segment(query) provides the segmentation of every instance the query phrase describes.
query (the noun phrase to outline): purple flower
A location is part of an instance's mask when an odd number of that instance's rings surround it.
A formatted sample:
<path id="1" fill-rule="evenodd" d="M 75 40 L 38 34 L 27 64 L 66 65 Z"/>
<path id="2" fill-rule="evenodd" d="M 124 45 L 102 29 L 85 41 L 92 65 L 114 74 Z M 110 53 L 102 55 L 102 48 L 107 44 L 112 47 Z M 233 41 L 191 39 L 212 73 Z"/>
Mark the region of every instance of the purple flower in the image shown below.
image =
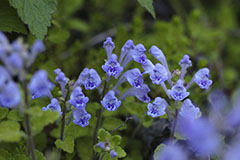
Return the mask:
<path id="1" fill-rule="evenodd" d="M 0 89 L 0 106 L 7 108 L 11 108 L 16 106 L 20 104 L 21 102 L 21 96 L 20 91 L 17 85 L 12 81 L 10 81 L 10 83 L 9 81 L 1 91 Z"/>
<path id="2" fill-rule="evenodd" d="M 236 141 L 238 142 L 236 142 L 229 148 L 228 149 L 225 154 L 224 156 L 224 160 L 239 160 L 240 158 L 240 154 L 239 150 L 240 146 L 239 140 Z"/>
<path id="3" fill-rule="evenodd" d="M 150 79 L 151 79 L 153 84 L 157 84 L 158 85 L 162 83 L 168 79 L 168 73 L 165 67 L 159 63 L 158 62 L 155 66 L 155 68 L 154 68 L 152 73 L 150 73 Z"/>
<path id="4" fill-rule="evenodd" d="M 11 47 L 13 52 L 18 52 L 18 53 L 23 51 L 25 48 L 24 48 L 22 43 L 21 42 L 23 41 L 21 41 L 17 39 L 17 41 L 16 39 L 13 43 L 12 41 Z"/>
<path id="5" fill-rule="evenodd" d="M 121 67 L 117 60 L 117 58 L 116 54 L 112 54 L 110 58 L 109 58 L 105 64 L 106 65 L 102 65 L 102 69 L 106 72 L 108 76 L 113 76 L 115 77 L 122 72 L 123 68 L 124 67 Z"/>
<path id="6" fill-rule="evenodd" d="M 110 57 L 111 57 L 113 49 L 115 48 L 114 42 L 113 42 L 111 37 L 107 37 L 106 40 L 103 45 L 103 48 L 105 48 L 107 55 L 108 60 Z"/>
<path id="7" fill-rule="evenodd" d="M 180 160 L 188 160 L 186 153 L 184 151 L 179 145 L 175 144 L 169 144 L 159 151 L 157 158 L 157 160 L 177 160 L 175 159 Z"/>
<path id="8" fill-rule="evenodd" d="M 152 117 L 154 118 L 159 117 L 165 114 L 165 110 L 167 106 L 168 108 L 168 105 L 166 101 L 165 100 L 165 99 L 158 97 L 157 96 L 152 104 L 150 102 L 147 107 L 148 107 L 148 111 L 147 114 Z"/>
<path id="9" fill-rule="evenodd" d="M 99 86 L 101 84 L 101 80 L 99 75 L 98 74 L 95 69 L 91 69 L 85 68 L 80 74 L 78 79 L 75 85 L 84 85 L 86 90 L 92 90 Z"/>
<path id="10" fill-rule="evenodd" d="M 56 111 L 60 114 L 58 115 L 62 115 L 61 108 L 56 98 L 52 98 L 54 99 L 51 99 L 51 103 L 48 105 L 46 106 L 48 107 L 43 107 L 42 110 L 46 111 L 47 110 L 51 110 L 52 112 L 55 111 Z"/>
<path id="11" fill-rule="evenodd" d="M 137 44 L 131 54 L 132 54 L 132 56 L 133 60 L 139 63 L 144 64 L 146 63 L 147 58 L 145 54 L 146 50 L 144 46 L 145 45 L 139 44 Z"/>
<path id="12" fill-rule="evenodd" d="M 100 142 L 96 144 L 96 146 L 102 149 L 105 149 L 105 143 L 104 142 Z"/>
<path id="13" fill-rule="evenodd" d="M 40 40 L 36 40 L 32 46 L 31 49 L 31 51 L 28 58 L 27 67 L 29 67 L 34 61 L 38 55 L 40 53 L 44 51 L 45 51 L 45 47 L 42 41 Z"/>
<path id="14" fill-rule="evenodd" d="M 134 96 L 140 100 L 141 101 L 145 103 L 149 103 L 151 100 L 149 96 L 148 95 L 148 94 L 150 91 L 149 87 L 147 86 L 149 85 L 143 84 L 142 88 L 135 88 L 133 87 L 129 89 L 123 94 L 122 95 L 119 99 L 121 100 L 125 100 L 127 97 Z"/>
<path id="15" fill-rule="evenodd" d="M 195 74 L 194 79 L 195 83 L 197 83 L 201 89 L 208 89 L 211 84 L 212 84 L 212 80 L 209 80 L 210 75 L 209 72 L 210 72 L 208 68 L 205 68 L 201 69 Z"/>
<path id="16" fill-rule="evenodd" d="M 147 58 L 146 63 L 142 64 L 142 67 L 144 70 L 143 74 L 148 74 L 146 73 L 151 74 L 152 73 L 155 67 L 152 62 L 148 59 Z"/>
<path id="17" fill-rule="evenodd" d="M 182 104 L 179 114 L 183 117 L 189 119 L 189 120 L 196 119 L 198 118 L 200 113 L 200 109 L 199 108 L 194 106 L 191 101 L 190 99 L 186 99 Z"/>
<path id="18" fill-rule="evenodd" d="M 109 111 L 114 111 L 120 106 L 121 102 L 122 101 L 119 101 L 115 95 L 115 92 L 111 90 L 106 94 L 101 102 L 102 106 L 108 110 Z"/>
<path id="19" fill-rule="evenodd" d="M 78 86 L 76 87 L 75 87 L 71 94 L 69 102 L 70 104 L 76 107 L 85 107 L 87 102 L 89 101 L 89 98 L 85 96 L 83 92 L 82 93 L 82 89 Z"/>
<path id="20" fill-rule="evenodd" d="M 111 158 L 115 158 L 117 156 L 117 152 L 114 151 L 116 150 L 111 150 L 110 153 Z"/>
<path id="21" fill-rule="evenodd" d="M 11 81 L 11 78 L 9 74 L 6 69 L 2 66 L 0 64 L 0 74 L 1 72 L 0 77 L 0 91 L 1 93 L 1 89 L 4 88 L 8 81 Z"/>
<path id="22" fill-rule="evenodd" d="M 183 86 L 183 82 L 182 80 L 178 80 L 176 84 L 170 89 L 172 90 L 168 90 L 169 93 L 172 98 L 176 101 L 180 101 L 187 97 L 187 95 L 188 97 L 190 93 L 188 92 L 187 91 L 185 87 Z"/>
<path id="23" fill-rule="evenodd" d="M 47 72 L 43 70 L 40 70 L 38 71 L 33 75 L 31 80 L 29 84 L 28 83 L 28 88 L 32 95 L 32 99 L 33 99 L 45 96 L 50 96 L 48 97 L 52 98 L 51 91 L 53 87 L 53 85 L 48 79 Z"/>
<path id="24" fill-rule="evenodd" d="M 16 53 L 11 53 L 8 57 L 8 63 L 15 69 L 20 70 L 24 67 L 24 63 L 23 60 L 18 53 L 14 52 Z"/>
<path id="25" fill-rule="evenodd" d="M 68 82 L 68 80 L 65 76 L 65 74 L 60 70 L 62 69 L 57 68 L 59 69 L 55 69 L 54 72 L 56 74 L 56 78 L 55 79 L 60 85 L 62 92 L 64 98 L 65 96 L 65 86 Z"/>
<path id="26" fill-rule="evenodd" d="M 77 107 L 73 109 L 73 112 L 72 110 L 74 120 L 72 121 L 77 125 L 78 125 L 82 127 L 84 127 L 88 126 L 90 118 L 91 118 L 91 115 L 88 113 L 86 111 L 84 107 Z"/>
<path id="27" fill-rule="evenodd" d="M 119 59 L 119 63 L 120 65 L 122 61 L 126 54 L 127 56 L 129 52 L 129 51 L 133 50 L 135 46 L 134 45 L 133 41 L 131 40 L 127 40 L 123 47 L 122 46 L 120 57 Z"/>
<path id="28" fill-rule="evenodd" d="M 213 127 L 207 120 L 200 118 L 194 120 L 194 119 L 191 120 L 183 118 L 180 118 L 178 123 L 179 127 L 180 134 L 187 139 L 187 142 L 195 152 L 201 156 L 210 156 L 217 153 L 216 152 L 219 150 L 220 143 L 219 136 Z"/>
<path id="29" fill-rule="evenodd" d="M 181 67 L 182 68 L 181 75 L 180 79 L 183 79 L 185 75 L 187 68 L 191 67 L 192 65 L 192 63 L 189 56 L 188 55 L 184 55 L 182 59 L 180 60 L 179 64 Z"/>
<path id="30" fill-rule="evenodd" d="M 9 44 L 8 38 L 4 35 L 4 33 L 0 31 L 0 45 L 4 47 L 8 46 Z"/>

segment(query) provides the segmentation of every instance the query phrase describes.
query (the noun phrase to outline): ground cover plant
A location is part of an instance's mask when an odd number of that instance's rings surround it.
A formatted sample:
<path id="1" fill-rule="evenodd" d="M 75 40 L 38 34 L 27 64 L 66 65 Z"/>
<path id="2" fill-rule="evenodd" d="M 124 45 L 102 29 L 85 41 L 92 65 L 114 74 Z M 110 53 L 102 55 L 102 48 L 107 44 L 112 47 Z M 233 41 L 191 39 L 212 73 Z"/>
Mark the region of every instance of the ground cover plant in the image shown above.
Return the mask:
<path id="1" fill-rule="evenodd" d="M 239 23 L 240 3 L 235 0 L 206 1 L 146 0 L 127 1 L 115 0 L 111 1 L 101 0 L 71 0 L 34 0 L 30 1 L 2 0 L 0 7 L 0 160 L 22 160 L 59 159 L 104 160 L 207 160 L 240 160 L 240 136 L 239 130 L 240 120 L 240 113 L 239 62 L 240 48 Z"/>

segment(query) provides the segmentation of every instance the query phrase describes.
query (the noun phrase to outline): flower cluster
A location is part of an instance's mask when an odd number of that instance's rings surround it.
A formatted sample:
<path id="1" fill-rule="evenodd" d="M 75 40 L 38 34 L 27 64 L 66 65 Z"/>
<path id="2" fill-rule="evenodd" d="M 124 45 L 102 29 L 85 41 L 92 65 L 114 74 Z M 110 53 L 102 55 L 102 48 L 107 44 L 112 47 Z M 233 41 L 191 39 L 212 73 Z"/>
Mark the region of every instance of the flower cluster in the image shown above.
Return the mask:
<path id="1" fill-rule="evenodd" d="M 9 41 L 5 35 L 1 32 L 0 33 L 0 59 L 4 65 L 5 66 L 0 66 L 0 106 L 8 108 L 16 107 L 16 106 L 20 105 L 21 101 L 21 96 L 19 88 L 12 78 L 14 75 L 14 77 L 18 76 L 18 81 L 23 83 L 23 78 L 24 68 L 27 68 L 31 66 L 31 65 L 34 61 L 39 53 L 45 51 L 45 47 L 41 40 L 36 40 L 33 45 L 29 48 L 28 48 L 23 44 L 22 39 L 18 39 L 11 43 Z M 44 88 L 39 87 L 38 89 L 32 87 L 34 85 L 36 85 L 36 81 L 32 81 L 29 85 L 29 89 L 33 96 L 33 98 L 35 98 L 46 95 L 49 93 L 47 92 L 44 84 Z M 43 78 L 45 73 L 41 72 L 42 73 L 39 72 L 40 76 Z M 43 80 L 41 84 L 43 87 L 42 83 L 46 82 L 46 79 L 44 79 Z M 51 84 L 49 83 L 47 87 L 52 88 Z M 37 89 L 44 91 L 42 92 Z"/>

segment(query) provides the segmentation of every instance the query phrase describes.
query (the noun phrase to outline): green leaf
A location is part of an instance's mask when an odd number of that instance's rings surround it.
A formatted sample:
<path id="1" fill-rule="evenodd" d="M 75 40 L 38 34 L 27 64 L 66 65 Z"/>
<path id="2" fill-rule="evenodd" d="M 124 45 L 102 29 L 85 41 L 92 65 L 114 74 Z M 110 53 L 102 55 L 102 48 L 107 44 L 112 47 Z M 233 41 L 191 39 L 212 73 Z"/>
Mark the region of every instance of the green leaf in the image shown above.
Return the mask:
<path id="1" fill-rule="evenodd" d="M 6 150 L 2 149 L 0 149 L 0 160 L 8 160 L 12 158 L 11 154 Z"/>
<path id="2" fill-rule="evenodd" d="M 8 110 L 9 109 L 0 107 L 0 120 L 4 119 L 7 115 L 8 111 Z"/>
<path id="3" fill-rule="evenodd" d="M 58 139 L 55 141 L 55 145 L 58 147 L 56 148 L 60 148 L 69 153 L 73 153 L 74 149 L 74 139 L 71 137 L 67 137 L 63 140 L 65 141 L 60 141 L 62 140 Z"/>
<path id="4" fill-rule="evenodd" d="M 56 0 L 20 0 L 22 1 L 16 0 L 9 0 L 10 4 L 15 8 L 17 9 L 18 14 L 24 23 L 27 24 L 32 34 L 33 34 L 39 39 L 43 39 L 47 32 L 47 26 L 48 28 L 51 24 L 51 14 L 55 12 L 57 3 Z"/>
<path id="5" fill-rule="evenodd" d="M 102 127 L 106 129 L 107 130 L 111 131 L 116 128 L 123 124 L 124 122 L 121 120 L 117 118 L 113 117 L 108 117 L 104 118 Z M 126 125 L 124 125 L 124 126 L 118 129 L 118 130 L 122 130 L 126 128 Z"/>
<path id="6" fill-rule="evenodd" d="M 29 109 L 28 112 L 32 117 L 31 116 L 31 120 L 32 130 L 34 134 L 36 134 L 42 131 L 42 129 L 46 126 L 51 123 L 54 123 L 59 117 L 59 113 L 55 111 L 53 112 L 49 110 L 45 111 L 42 111 L 42 109 L 38 107 L 33 107 Z"/>
<path id="7" fill-rule="evenodd" d="M 118 146 L 113 149 L 117 152 L 117 157 L 120 158 L 122 158 L 126 156 L 126 152 L 120 147 Z"/>
<path id="8" fill-rule="evenodd" d="M 98 133 L 98 137 L 99 141 L 106 142 L 111 138 L 111 134 L 103 129 L 101 129 L 103 128 L 99 129 Z"/>
<path id="9" fill-rule="evenodd" d="M 153 5 L 153 0 L 138 0 L 138 1 L 141 5 L 141 6 L 146 8 L 149 13 L 151 13 L 151 14 L 155 20 L 156 17 Z"/>
<path id="10" fill-rule="evenodd" d="M 76 145 L 78 155 L 81 159 L 86 160 L 90 159 L 90 158 L 92 154 L 92 137 L 83 137 L 85 138 L 81 138 L 77 140 Z"/>
<path id="11" fill-rule="evenodd" d="M 24 116 L 20 114 L 18 110 L 12 110 L 8 113 L 7 117 L 9 120 L 18 121 L 23 121 Z"/>
<path id="12" fill-rule="evenodd" d="M 139 103 L 132 101 L 130 102 L 124 103 L 124 105 L 123 105 L 129 113 L 135 115 L 140 118 L 143 118 L 143 116 L 145 112 L 146 108 L 147 110 L 147 105 L 144 103 Z"/>
<path id="13" fill-rule="evenodd" d="M 17 11 L 12 7 L 11 7 L 8 1 L 9 0 L 3 0 L 1 1 L 0 10 L 0 30 L 2 31 L 11 32 L 15 31 L 14 32 L 22 33 L 26 34 L 27 32 L 23 23 L 19 17 L 18 18 Z"/>
<path id="14" fill-rule="evenodd" d="M 69 31 L 65 30 L 67 29 L 58 28 L 54 28 L 49 31 L 49 35 L 48 37 L 49 39 L 52 43 L 57 44 L 63 43 L 68 39 L 70 35 Z"/>
<path id="15" fill-rule="evenodd" d="M 43 153 L 37 150 L 35 150 L 36 155 L 36 159 L 39 160 L 46 160 L 46 159 L 43 154 Z"/>
<path id="16" fill-rule="evenodd" d="M 85 136 L 89 136 L 92 131 L 90 127 L 82 127 L 78 125 L 74 124 L 76 123 L 71 122 L 68 126 L 65 127 L 65 131 L 64 136 L 67 137 L 71 137 L 75 139 L 76 138 Z"/>
<path id="17" fill-rule="evenodd" d="M 110 146 L 114 148 L 114 147 L 118 146 L 121 142 L 121 136 L 119 135 L 115 135 L 111 137 L 109 141 L 110 141 Z"/>
<path id="18" fill-rule="evenodd" d="M 145 115 L 142 122 L 142 125 L 146 128 L 150 127 L 152 125 L 153 119 L 151 116 L 147 115 Z"/>
<path id="19" fill-rule="evenodd" d="M 159 145 L 158 145 L 156 149 L 154 151 L 154 160 L 158 160 L 159 152 L 160 154 L 161 150 L 165 147 L 165 144 L 161 144 Z"/>
<path id="20" fill-rule="evenodd" d="M 81 32 L 85 32 L 89 31 L 89 26 L 88 28 L 87 22 L 86 24 L 83 20 L 75 18 L 72 18 L 67 21 L 66 22 L 69 29 L 71 29 Z"/>
<path id="21" fill-rule="evenodd" d="M 0 141 L 11 142 L 15 142 L 19 141 L 21 137 L 20 126 L 18 122 L 12 121 L 2 121 L 0 124 Z"/>
<path id="22" fill-rule="evenodd" d="M 30 160 L 30 158 L 23 154 L 15 154 L 14 156 L 13 154 L 13 159 L 16 160 Z"/>

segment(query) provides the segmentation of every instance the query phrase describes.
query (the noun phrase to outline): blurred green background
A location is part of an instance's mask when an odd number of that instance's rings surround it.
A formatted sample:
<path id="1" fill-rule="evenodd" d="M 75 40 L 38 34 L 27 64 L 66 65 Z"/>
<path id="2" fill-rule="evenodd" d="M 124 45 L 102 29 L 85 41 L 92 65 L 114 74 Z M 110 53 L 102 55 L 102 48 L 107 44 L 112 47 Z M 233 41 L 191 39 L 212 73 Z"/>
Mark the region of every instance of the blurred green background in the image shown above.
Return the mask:
<path id="1" fill-rule="evenodd" d="M 164 52 L 171 71 L 175 71 L 180 68 L 178 63 L 184 54 L 189 54 L 194 65 L 189 69 L 185 81 L 189 81 L 197 70 L 204 67 L 209 67 L 211 72 L 211 78 L 213 81 L 212 89 L 217 88 L 223 88 L 229 95 L 239 86 L 240 70 L 240 1 L 236 0 L 211 0 L 207 1 L 201 0 L 154 0 L 153 5 L 156 16 L 155 20 L 150 13 L 135 0 L 124 1 L 122 0 L 58 0 L 57 9 L 52 18 L 52 25 L 48 28 L 48 32 L 44 39 L 47 50 L 43 54 L 39 55 L 31 69 L 32 73 L 38 69 L 45 69 L 49 72 L 49 77 L 53 82 L 55 78 L 53 70 L 57 68 L 61 68 L 65 75 L 71 79 L 76 79 L 84 67 L 95 68 L 101 77 L 105 75 L 101 67 L 105 63 L 106 55 L 105 50 L 101 47 L 107 36 L 112 37 L 116 47 L 114 51 L 119 57 L 122 45 L 129 39 L 132 39 L 135 44 L 142 43 L 148 51 L 152 45 L 156 45 Z M 134 120 L 128 122 L 127 125 L 116 132 L 122 136 L 122 146 L 128 154 L 126 160 L 135 160 L 148 159 L 153 153 L 154 148 L 169 134 L 162 124 L 164 124 L 164 120 L 155 120 L 154 123 L 152 118 L 143 115 L 146 109 L 146 105 L 133 98 L 128 98 L 115 113 L 105 112 L 102 127 L 110 131 L 123 123 L 128 116 L 133 116 Z M 76 152 L 70 151 L 64 153 L 66 159 L 89 159 L 91 152 L 92 134 L 96 119 L 96 110 L 101 106 L 96 102 L 100 102 L 96 91 L 90 92 L 88 91 L 84 93 L 90 97 L 91 103 L 87 104 L 87 109 L 92 115 L 89 127 L 81 128 L 72 124 L 66 128 L 66 132 L 75 139 L 75 144 L 69 144 Z M 50 160 L 51 159 L 50 149 L 57 137 L 57 132 L 59 128 L 52 129 L 51 126 L 35 136 L 37 149 L 44 152 Z M 203 91 L 196 84 L 190 88 L 190 99 L 201 108 L 202 112 L 206 113 L 207 96 L 211 90 Z M 150 96 L 153 100 L 156 96 L 166 97 L 160 86 L 152 85 L 148 76 L 145 76 L 145 81 L 151 89 Z M 19 36 L 23 36 L 27 42 L 32 43 L 35 39 L 34 35 L 17 33 L 7 33 L 7 35 L 12 41 Z M 138 67 L 142 69 L 139 64 L 132 62 L 128 64 L 127 68 Z M 148 53 L 146 53 L 147 57 L 155 63 L 158 62 Z M 122 85 L 121 92 L 127 89 L 128 85 Z M 39 103 L 46 105 L 48 101 Z M 40 141 L 37 137 L 42 137 Z M 72 135 L 75 130 L 78 131 Z"/>

